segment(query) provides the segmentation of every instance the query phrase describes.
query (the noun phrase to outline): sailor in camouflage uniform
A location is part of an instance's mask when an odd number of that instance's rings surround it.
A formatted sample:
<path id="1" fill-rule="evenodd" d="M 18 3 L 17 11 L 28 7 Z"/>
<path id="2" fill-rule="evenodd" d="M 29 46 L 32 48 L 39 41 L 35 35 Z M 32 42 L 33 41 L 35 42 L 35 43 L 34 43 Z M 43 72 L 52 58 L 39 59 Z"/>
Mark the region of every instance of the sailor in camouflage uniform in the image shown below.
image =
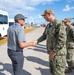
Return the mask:
<path id="1" fill-rule="evenodd" d="M 68 69 L 66 69 L 66 73 L 68 73 L 72 72 L 73 67 L 74 69 L 73 64 L 73 59 L 72 59 L 74 51 L 74 26 L 73 26 L 70 24 L 71 20 L 70 18 L 65 18 L 63 21 L 66 26 L 67 41 L 66 43 L 67 47 L 66 45 L 67 49 L 67 59 Z"/>
<path id="2" fill-rule="evenodd" d="M 37 44 L 45 40 L 46 38 L 47 53 L 48 51 L 49 57 L 49 61 L 50 71 L 52 75 L 66 75 L 64 74 L 66 62 L 66 32 L 65 27 L 62 22 L 62 21 L 57 20 L 54 15 L 54 11 L 51 9 L 46 9 L 43 15 L 42 13 L 42 15 L 45 19 L 46 21 L 50 22 L 46 27 L 44 32 L 42 36 L 37 40 Z"/>

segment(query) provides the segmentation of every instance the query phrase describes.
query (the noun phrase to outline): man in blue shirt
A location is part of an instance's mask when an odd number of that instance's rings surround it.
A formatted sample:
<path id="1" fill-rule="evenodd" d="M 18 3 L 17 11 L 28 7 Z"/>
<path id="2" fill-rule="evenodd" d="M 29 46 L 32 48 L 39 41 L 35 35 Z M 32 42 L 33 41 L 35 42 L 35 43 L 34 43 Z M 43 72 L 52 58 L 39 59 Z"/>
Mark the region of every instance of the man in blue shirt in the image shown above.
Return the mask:
<path id="1" fill-rule="evenodd" d="M 25 18 L 22 14 L 19 14 L 15 15 L 14 19 L 15 23 L 11 26 L 9 27 L 7 32 L 8 42 L 8 55 L 10 58 L 12 62 L 13 70 L 14 75 L 21 75 L 22 70 L 23 66 L 24 59 L 23 52 L 23 48 L 30 46 L 33 46 L 34 44 L 34 42 L 26 42 L 25 38 L 24 29 L 22 26 L 23 26 L 25 21 L 26 17 Z"/>

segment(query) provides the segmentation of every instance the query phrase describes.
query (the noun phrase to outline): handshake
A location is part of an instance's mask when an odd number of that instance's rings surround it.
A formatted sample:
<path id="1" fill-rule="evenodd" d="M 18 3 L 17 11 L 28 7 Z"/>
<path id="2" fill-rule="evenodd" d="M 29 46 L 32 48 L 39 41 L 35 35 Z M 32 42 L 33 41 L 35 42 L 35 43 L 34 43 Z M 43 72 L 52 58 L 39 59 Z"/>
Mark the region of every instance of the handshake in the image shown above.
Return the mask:
<path id="1" fill-rule="evenodd" d="M 37 45 L 37 41 L 33 41 L 31 42 L 30 43 L 31 46 L 36 46 Z"/>

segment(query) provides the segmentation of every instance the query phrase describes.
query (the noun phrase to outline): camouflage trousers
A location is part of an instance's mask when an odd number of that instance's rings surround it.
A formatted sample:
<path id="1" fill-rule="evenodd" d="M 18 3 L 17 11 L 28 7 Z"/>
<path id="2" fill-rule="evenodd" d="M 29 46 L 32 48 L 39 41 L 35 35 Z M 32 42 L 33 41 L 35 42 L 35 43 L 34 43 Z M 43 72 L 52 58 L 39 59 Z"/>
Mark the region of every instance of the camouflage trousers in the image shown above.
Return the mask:
<path id="1" fill-rule="evenodd" d="M 73 57 L 74 49 L 67 49 L 67 58 L 66 56 L 67 60 L 68 67 L 72 69 L 73 68 L 73 64 L 74 62 Z"/>
<path id="2" fill-rule="evenodd" d="M 65 73 L 66 60 L 66 55 L 61 56 L 57 55 L 59 56 L 56 55 L 51 61 L 49 58 L 49 61 L 50 71 L 52 75 L 65 75 L 65 74 L 64 71 Z"/>

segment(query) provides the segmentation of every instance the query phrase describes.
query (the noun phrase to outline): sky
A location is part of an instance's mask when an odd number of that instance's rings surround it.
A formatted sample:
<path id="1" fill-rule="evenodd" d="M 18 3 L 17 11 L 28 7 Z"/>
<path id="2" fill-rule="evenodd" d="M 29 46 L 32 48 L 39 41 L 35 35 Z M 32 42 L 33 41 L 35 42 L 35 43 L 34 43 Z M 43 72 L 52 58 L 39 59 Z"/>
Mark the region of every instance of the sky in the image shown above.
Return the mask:
<path id="1" fill-rule="evenodd" d="M 34 24 L 39 23 L 41 24 L 46 23 L 45 19 L 40 15 L 43 14 L 45 10 L 49 8 L 50 9 L 54 10 L 55 17 L 60 20 L 64 20 L 62 19 L 69 17 L 69 18 L 73 18 L 74 16 L 73 11 L 74 13 L 74 0 L 0 0 L 0 10 L 3 10 L 8 12 L 9 14 L 9 19 L 13 19 L 15 15 L 20 13 L 23 14 L 26 18 L 27 16 L 27 18 L 26 22 L 30 23 L 33 22 Z M 74 20 L 71 21 L 74 22 Z"/>

